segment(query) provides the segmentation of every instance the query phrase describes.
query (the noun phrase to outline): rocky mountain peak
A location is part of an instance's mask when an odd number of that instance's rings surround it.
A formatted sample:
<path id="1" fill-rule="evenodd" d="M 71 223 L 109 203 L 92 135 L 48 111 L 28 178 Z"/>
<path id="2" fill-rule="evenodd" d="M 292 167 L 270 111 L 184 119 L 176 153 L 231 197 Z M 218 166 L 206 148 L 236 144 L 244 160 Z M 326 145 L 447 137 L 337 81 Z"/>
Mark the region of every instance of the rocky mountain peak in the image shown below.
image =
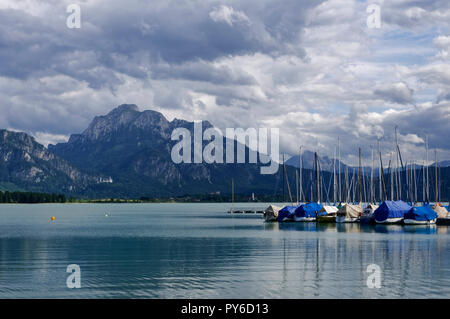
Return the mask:
<path id="1" fill-rule="evenodd" d="M 139 110 L 137 106 L 133 104 L 122 104 L 111 111 L 107 114 L 102 116 L 96 116 L 85 131 L 81 135 L 89 140 L 97 140 L 123 128 L 128 127 L 142 114 Z"/>
<path id="2" fill-rule="evenodd" d="M 21 145 L 28 147 L 33 147 L 36 145 L 41 145 L 37 143 L 36 143 L 35 139 L 31 136 L 23 132 L 21 132 L 9 131 L 4 129 L 0 129 L 0 142 L 3 143 L 7 143 L 11 145 Z"/>
<path id="3" fill-rule="evenodd" d="M 98 176 L 86 174 L 75 168 L 70 164 L 47 149 L 43 145 L 36 142 L 34 138 L 26 133 L 0 130 L 0 173 L 0 180 L 8 182 L 18 187 L 29 188 L 39 190 L 65 192 L 72 191 L 79 191 L 90 185 L 95 185 L 101 182 L 102 176 Z"/>
<path id="4" fill-rule="evenodd" d="M 125 112 L 139 112 L 139 109 L 137 105 L 133 104 L 124 104 L 120 105 L 109 112 L 108 115 L 117 114 Z"/>

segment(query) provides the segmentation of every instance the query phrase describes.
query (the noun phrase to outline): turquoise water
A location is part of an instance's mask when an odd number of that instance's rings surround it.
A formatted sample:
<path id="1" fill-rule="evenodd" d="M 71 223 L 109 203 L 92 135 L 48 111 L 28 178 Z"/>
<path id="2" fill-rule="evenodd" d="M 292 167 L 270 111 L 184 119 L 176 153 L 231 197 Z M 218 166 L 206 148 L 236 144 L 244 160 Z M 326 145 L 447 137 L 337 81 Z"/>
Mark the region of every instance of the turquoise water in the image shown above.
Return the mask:
<path id="1" fill-rule="evenodd" d="M 285 223 L 264 223 L 260 215 L 231 215 L 224 213 L 231 207 L 227 204 L 88 204 L 50 205 L 0 205 L 0 298 L 323 298 L 450 298 L 450 229 L 445 226 L 400 226 L 345 224 Z M 81 289 L 69 289 L 66 285 L 68 264 L 78 264 L 81 269 Z M 381 267 L 381 289 L 367 288 L 367 267 L 372 263 Z M 55 221 L 50 221 L 50 216 L 55 216 Z"/>

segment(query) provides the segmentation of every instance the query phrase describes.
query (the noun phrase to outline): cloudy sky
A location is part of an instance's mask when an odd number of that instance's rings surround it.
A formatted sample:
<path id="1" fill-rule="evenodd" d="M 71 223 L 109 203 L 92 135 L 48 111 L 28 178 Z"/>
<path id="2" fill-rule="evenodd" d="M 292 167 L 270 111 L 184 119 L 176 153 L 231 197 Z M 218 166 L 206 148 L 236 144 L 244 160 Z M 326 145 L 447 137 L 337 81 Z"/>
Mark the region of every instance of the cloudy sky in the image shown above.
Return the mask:
<path id="1" fill-rule="evenodd" d="M 95 115 L 104 114 L 121 103 L 133 103 L 144 109 L 159 110 L 169 119 L 208 120 L 219 128 L 234 127 L 279 127 L 281 131 L 281 152 L 296 154 L 300 145 L 324 155 L 333 155 L 338 135 L 342 142 L 342 154 L 348 162 L 355 162 L 359 145 L 367 159 L 370 151 L 380 137 L 385 154 L 392 150 L 394 127 L 398 126 L 401 147 L 407 161 L 424 159 L 424 137 L 428 134 L 430 147 L 438 149 L 440 159 L 450 159 L 450 2 L 446 0 L 384 0 L 364 1 L 349 0 L 307 1 L 243 0 L 237 1 L 173 0 L 78 0 L 0 0 L 0 127 L 28 132 L 44 143 L 63 141 L 71 134 L 83 131 Z M 81 29 L 67 28 L 67 5 L 78 3 L 81 9 Z M 369 4 L 379 4 L 381 11 L 381 28 L 368 28 L 366 10 Z"/>

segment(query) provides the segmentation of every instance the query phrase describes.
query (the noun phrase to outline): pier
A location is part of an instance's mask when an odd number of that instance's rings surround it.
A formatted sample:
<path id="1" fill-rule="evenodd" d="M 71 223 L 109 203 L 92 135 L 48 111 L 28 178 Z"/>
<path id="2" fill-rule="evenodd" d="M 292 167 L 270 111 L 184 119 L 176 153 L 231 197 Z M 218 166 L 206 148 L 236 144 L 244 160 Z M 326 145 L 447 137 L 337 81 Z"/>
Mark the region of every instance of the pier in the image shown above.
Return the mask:
<path id="1" fill-rule="evenodd" d="M 264 214 L 264 208 L 258 207 L 260 208 L 252 208 L 246 207 L 242 208 L 236 207 L 238 208 L 232 208 L 229 210 L 228 211 L 229 214 Z"/>

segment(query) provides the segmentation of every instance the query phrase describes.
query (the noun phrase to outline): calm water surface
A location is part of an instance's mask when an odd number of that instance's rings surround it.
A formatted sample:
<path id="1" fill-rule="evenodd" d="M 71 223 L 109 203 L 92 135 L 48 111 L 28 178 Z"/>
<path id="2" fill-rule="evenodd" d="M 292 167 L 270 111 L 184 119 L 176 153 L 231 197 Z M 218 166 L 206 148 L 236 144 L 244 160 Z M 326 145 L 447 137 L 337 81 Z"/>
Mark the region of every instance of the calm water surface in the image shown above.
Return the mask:
<path id="1" fill-rule="evenodd" d="M 389 298 L 450 298 L 450 229 L 445 226 L 365 226 L 357 224 L 328 224 L 302 223 L 266 224 L 259 215 L 228 215 L 229 204 L 72 204 L 68 205 L 0 205 L 0 298 Z M 382 289 L 369 289 L 366 284 L 369 264 L 378 264 L 382 271 Z M 78 264 L 81 268 L 81 289 L 69 289 L 66 285 L 68 264 Z M 55 216 L 55 221 L 50 221 L 50 216 Z"/>

